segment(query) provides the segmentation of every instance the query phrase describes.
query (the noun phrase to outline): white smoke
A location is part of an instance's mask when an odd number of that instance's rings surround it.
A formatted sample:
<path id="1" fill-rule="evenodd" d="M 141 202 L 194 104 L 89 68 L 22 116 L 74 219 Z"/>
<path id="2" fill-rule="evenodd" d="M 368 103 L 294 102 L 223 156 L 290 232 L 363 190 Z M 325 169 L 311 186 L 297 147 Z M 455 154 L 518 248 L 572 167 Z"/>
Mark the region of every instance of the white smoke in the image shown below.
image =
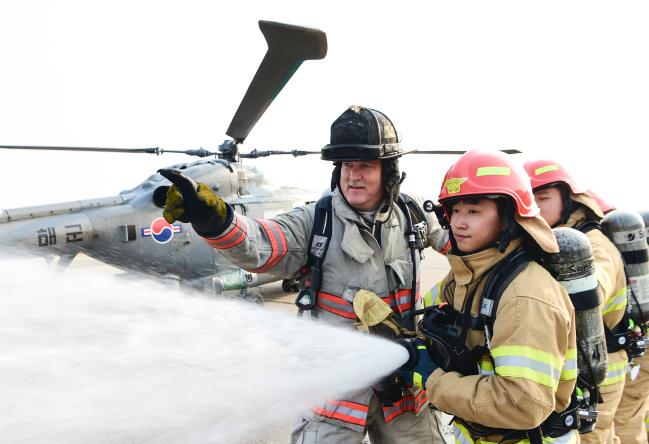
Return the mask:
<path id="1" fill-rule="evenodd" d="M 208 443 L 241 441 L 260 428 L 292 420 L 311 405 L 351 389 L 363 387 L 393 370 L 407 360 L 405 349 L 387 341 L 258 308 L 249 304 L 170 292 L 150 282 L 131 283 L 91 271 L 77 270 L 55 275 L 37 262 L 0 261 L 2 276 L 0 292 L 0 435 L 5 443 Z"/>

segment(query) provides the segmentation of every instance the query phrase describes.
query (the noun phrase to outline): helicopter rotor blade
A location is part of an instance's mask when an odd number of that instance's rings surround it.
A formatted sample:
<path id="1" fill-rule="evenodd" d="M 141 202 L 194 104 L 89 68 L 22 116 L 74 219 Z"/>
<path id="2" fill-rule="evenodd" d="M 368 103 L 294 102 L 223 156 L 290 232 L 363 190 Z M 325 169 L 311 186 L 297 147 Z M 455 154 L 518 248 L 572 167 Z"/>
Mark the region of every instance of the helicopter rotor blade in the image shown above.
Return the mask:
<path id="1" fill-rule="evenodd" d="M 217 156 L 218 153 L 205 150 L 203 148 L 191 150 L 170 150 L 157 147 L 147 148 L 110 148 L 88 147 L 75 147 L 53 146 L 24 146 L 0 145 L 0 149 L 33 150 L 67 151 L 95 152 L 128 153 L 138 154 L 145 153 L 159 155 L 166 153 L 177 153 L 200 157 Z"/>
<path id="2" fill-rule="evenodd" d="M 422 154 L 443 155 L 459 155 L 463 154 L 467 152 L 466 150 L 415 150 L 408 153 L 409 154 Z M 505 149 L 501 150 L 498 150 L 506 154 L 518 154 L 523 153 L 516 149 Z"/>
<path id="3" fill-rule="evenodd" d="M 0 149 L 32 150 L 70 151 L 79 151 L 102 152 L 127 153 L 141 153 L 162 154 L 163 150 L 158 147 L 150 148 L 110 148 L 88 147 L 75 147 L 53 146 L 24 146 L 0 145 Z"/>
<path id="4" fill-rule="evenodd" d="M 242 143 L 274 99 L 297 70 L 303 61 L 321 59 L 325 57 L 327 52 L 327 43 L 326 34 L 318 29 L 308 28 L 268 21 L 259 21 L 259 26 L 268 44 L 268 49 L 239 106 L 225 134 L 231 137 L 238 143 Z"/>

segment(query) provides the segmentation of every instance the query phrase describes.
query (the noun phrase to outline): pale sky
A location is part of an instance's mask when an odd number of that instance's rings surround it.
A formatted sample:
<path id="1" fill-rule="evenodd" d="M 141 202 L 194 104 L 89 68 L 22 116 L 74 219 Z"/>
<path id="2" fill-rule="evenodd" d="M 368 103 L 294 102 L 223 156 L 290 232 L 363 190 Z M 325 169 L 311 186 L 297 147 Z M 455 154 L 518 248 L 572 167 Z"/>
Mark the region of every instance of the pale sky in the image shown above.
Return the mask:
<path id="1" fill-rule="evenodd" d="M 318 149 L 328 142 L 330 123 L 350 105 L 358 104 L 382 110 L 394 121 L 407 149 L 518 148 L 531 158 L 548 157 L 564 162 L 580 179 L 619 206 L 635 209 L 649 208 L 644 201 L 649 121 L 649 3 L 642 1 L 432 1 L 416 3 L 377 1 L 278 2 L 260 1 L 0 1 L 0 144 L 126 147 L 199 148 L 216 149 L 267 47 L 256 22 L 263 19 L 319 28 L 328 33 L 329 51 L 325 60 L 305 62 L 259 122 L 241 149 Z M 193 159 L 172 153 L 158 158 L 151 155 L 28 153 L 0 150 L 0 209 L 112 195 L 136 185 L 160 167 Z M 257 160 L 270 179 L 283 184 L 323 188 L 329 181 L 330 165 L 316 158 Z M 437 195 L 444 173 L 456 156 L 409 156 L 401 164 L 409 175 L 403 187 L 428 197 Z"/>

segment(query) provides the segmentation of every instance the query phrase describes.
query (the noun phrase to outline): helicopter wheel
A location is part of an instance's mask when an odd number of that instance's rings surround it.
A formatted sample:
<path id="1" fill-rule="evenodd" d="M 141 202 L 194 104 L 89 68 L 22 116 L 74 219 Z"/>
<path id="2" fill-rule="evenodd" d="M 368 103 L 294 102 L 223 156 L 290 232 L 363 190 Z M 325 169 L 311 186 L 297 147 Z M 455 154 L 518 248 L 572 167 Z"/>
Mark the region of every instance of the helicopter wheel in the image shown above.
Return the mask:
<path id="1" fill-rule="evenodd" d="M 286 279 L 282 281 L 282 287 L 283 291 L 288 292 L 295 292 L 299 291 L 299 281 L 296 279 Z"/>

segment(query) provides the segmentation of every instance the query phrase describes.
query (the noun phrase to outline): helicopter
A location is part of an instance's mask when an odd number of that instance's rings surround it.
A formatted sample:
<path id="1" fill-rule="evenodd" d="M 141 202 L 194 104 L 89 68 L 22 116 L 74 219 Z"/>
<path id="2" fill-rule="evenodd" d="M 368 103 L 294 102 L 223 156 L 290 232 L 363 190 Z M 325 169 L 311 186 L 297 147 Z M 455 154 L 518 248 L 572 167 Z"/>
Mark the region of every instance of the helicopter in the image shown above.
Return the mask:
<path id="1" fill-rule="evenodd" d="M 135 187 L 114 196 L 11 209 L 0 209 L 0 244 L 4 248 L 45 257 L 63 271 L 80 252 L 130 273 L 158 276 L 181 285 L 218 294 L 235 291 L 240 298 L 262 304 L 262 296 L 252 287 L 278 280 L 269 274 L 248 272 L 232 265 L 199 237 L 189 225 L 178 222 L 169 225 L 162 217 L 161 212 L 169 182 L 157 172 Z M 260 20 L 258 25 L 268 44 L 268 49 L 226 132 L 231 138 L 220 145 L 217 153 L 204 150 L 165 150 L 157 147 L 136 149 L 112 148 L 35 146 L 2 146 L 3 149 L 25 149 L 59 151 L 82 151 L 161 154 L 165 153 L 180 153 L 200 157 L 198 161 L 171 166 L 197 181 L 207 184 L 239 212 L 253 218 L 268 218 L 317 199 L 320 193 L 295 187 L 274 187 L 265 181 L 264 176 L 256 166 L 242 164 L 240 160 L 279 155 L 299 156 L 319 153 L 319 151 L 257 151 L 240 154 L 238 147 L 304 60 L 324 59 L 327 51 L 326 34 L 320 30 Z M 284 291 L 293 290 L 295 282 L 283 281 Z"/>
<path id="2" fill-rule="evenodd" d="M 62 271 L 81 253 L 133 275 L 153 275 L 173 284 L 219 295 L 226 293 L 260 304 L 264 302 L 262 296 L 254 287 L 278 280 L 270 274 L 246 271 L 231 264 L 194 232 L 190 225 L 178 222 L 170 224 L 162 218 L 161 212 L 170 182 L 156 172 L 138 185 L 113 196 L 43 205 L 0 210 L 0 245 L 3 249 L 44 257 Z M 239 213 L 254 218 L 267 218 L 317 200 L 321 192 L 294 187 L 271 187 L 258 167 L 240 162 L 245 159 L 284 155 L 296 157 L 321 153 L 317 151 L 293 150 L 287 151 L 254 149 L 247 153 L 240 153 L 239 147 L 272 102 L 304 61 L 324 59 L 327 52 L 326 34 L 321 30 L 267 21 L 259 21 L 259 27 L 267 42 L 268 48 L 226 132 L 230 139 L 224 141 L 215 153 L 204 149 L 174 150 L 158 148 L 117 148 L 1 145 L 0 149 L 103 152 L 150 154 L 179 153 L 202 158 L 195 162 L 172 165 L 169 169 L 178 170 L 195 181 L 207 184 Z M 413 154 L 461 154 L 466 151 L 430 151 L 414 150 Z M 283 291 L 296 291 L 297 280 L 283 280 Z M 502 150 L 512 154 L 518 150 Z"/>

